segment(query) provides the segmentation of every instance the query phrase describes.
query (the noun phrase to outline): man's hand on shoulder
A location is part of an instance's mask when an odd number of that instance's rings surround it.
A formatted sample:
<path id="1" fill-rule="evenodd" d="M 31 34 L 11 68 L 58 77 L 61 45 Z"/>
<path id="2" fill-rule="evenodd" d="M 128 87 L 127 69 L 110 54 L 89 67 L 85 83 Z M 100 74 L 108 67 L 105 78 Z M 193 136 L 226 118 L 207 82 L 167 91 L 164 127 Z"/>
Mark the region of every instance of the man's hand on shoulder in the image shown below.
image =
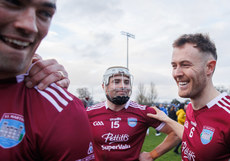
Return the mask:
<path id="1" fill-rule="evenodd" d="M 28 75 L 25 80 L 27 88 L 31 88 L 37 85 L 40 90 L 43 90 L 52 83 L 56 83 L 60 86 L 64 88 L 68 88 L 70 81 L 68 78 L 68 74 L 62 65 L 58 63 L 55 59 L 51 59 L 43 60 L 42 59 L 39 55 L 35 54 L 33 58 L 33 63 L 35 63 L 32 67 L 29 73 L 29 77 Z"/>
<path id="2" fill-rule="evenodd" d="M 161 110 L 154 106 L 155 107 L 150 107 L 153 108 L 156 112 L 156 114 L 148 113 L 147 116 L 148 116 L 155 119 L 165 122 L 167 122 L 168 119 L 169 121 L 169 117 Z"/>

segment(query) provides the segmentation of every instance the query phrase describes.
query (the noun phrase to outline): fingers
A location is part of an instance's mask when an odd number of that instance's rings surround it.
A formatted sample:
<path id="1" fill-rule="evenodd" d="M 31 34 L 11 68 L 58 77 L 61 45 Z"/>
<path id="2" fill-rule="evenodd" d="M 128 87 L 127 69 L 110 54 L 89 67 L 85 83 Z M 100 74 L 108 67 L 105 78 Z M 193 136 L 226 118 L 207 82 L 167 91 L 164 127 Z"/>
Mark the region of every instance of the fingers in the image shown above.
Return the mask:
<path id="1" fill-rule="evenodd" d="M 157 119 L 158 117 L 159 112 L 160 112 L 158 108 L 154 106 L 150 107 L 156 111 L 156 113 L 155 114 L 151 113 L 147 113 L 147 116 L 152 118 Z"/>
<path id="2" fill-rule="evenodd" d="M 155 119 L 157 118 L 157 115 L 156 114 L 148 113 L 147 112 L 147 116 Z"/>
<path id="3" fill-rule="evenodd" d="M 62 71 L 58 71 L 61 76 L 61 80 L 63 78 L 64 80 L 65 76 L 64 73 Z"/>
<path id="4" fill-rule="evenodd" d="M 39 55 L 35 53 L 32 59 L 32 63 L 33 63 L 39 60 L 42 60 L 42 57 Z"/>
<path id="5" fill-rule="evenodd" d="M 62 87 L 67 89 L 69 87 L 70 81 L 68 78 L 65 78 L 57 82 L 57 86 L 58 85 Z"/>
<path id="6" fill-rule="evenodd" d="M 153 108 L 156 112 L 160 110 L 155 106 L 150 107 Z"/>
<path id="7" fill-rule="evenodd" d="M 57 81 L 64 80 L 58 83 L 62 87 L 66 88 L 69 86 L 69 82 L 70 82 L 68 78 L 68 74 L 62 65 L 58 64 L 59 63 L 55 60 L 53 59 L 49 59 L 47 60 L 37 60 L 36 62 L 31 69 L 29 75 L 25 80 L 26 84 L 27 87 L 31 88 L 37 85 L 40 90 L 43 90 L 52 83 L 59 82 Z"/>
<path id="8" fill-rule="evenodd" d="M 43 79 L 42 78 L 41 82 L 38 83 L 38 89 L 43 90 L 49 86 L 50 84 L 61 80 L 62 81 L 58 84 L 62 87 L 65 88 L 67 88 L 69 84 L 68 81 L 69 83 L 68 77 L 67 79 L 64 75 L 64 78 L 62 73 L 61 75 L 61 72 L 57 71 L 59 72 L 55 72 L 50 74 Z"/>
<path id="9" fill-rule="evenodd" d="M 167 119 L 167 115 L 162 111 L 156 107 L 150 107 L 153 108 L 156 112 L 156 114 L 148 113 L 147 112 L 147 116 L 161 121 L 165 121 Z"/>
<path id="10" fill-rule="evenodd" d="M 44 75 L 50 74 L 54 72 L 61 71 L 68 77 L 68 73 L 67 73 L 64 68 L 61 64 L 57 64 L 59 63 L 54 59 L 49 59 L 45 60 L 37 60 L 36 62 L 31 69 L 29 73 L 29 76 L 32 77 L 38 73 L 38 72 L 42 71 Z"/>

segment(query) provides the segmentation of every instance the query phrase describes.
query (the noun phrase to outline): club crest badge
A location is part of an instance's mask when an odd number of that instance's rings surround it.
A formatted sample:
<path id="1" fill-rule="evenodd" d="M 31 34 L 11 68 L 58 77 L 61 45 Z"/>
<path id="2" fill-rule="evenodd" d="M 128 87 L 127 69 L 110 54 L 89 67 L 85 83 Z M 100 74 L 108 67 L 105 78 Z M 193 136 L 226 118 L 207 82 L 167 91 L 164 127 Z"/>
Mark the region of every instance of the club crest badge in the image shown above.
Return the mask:
<path id="1" fill-rule="evenodd" d="M 131 127 L 135 127 L 137 124 L 137 118 L 128 118 L 128 125 Z"/>
<path id="2" fill-rule="evenodd" d="M 5 113 L 2 117 L 0 121 L 0 146 L 3 148 L 10 148 L 15 146 L 19 144 L 22 140 L 25 134 L 24 117 L 20 115 L 12 113 Z"/>
<path id="3" fill-rule="evenodd" d="M 213 137 L 215 129 L 211 127 L 205 126 L 204 126 L 202 131 L 200 135 L 200 137 L 202 144 L 205 144 L 203 145 L 210 143 Z"/>
<path id="4" fill-rule="evenodd" d="M 88 150 L 88 154 L 92 154 L 93 152 L 93 146 L 92 142 L 90 142 Z"/>

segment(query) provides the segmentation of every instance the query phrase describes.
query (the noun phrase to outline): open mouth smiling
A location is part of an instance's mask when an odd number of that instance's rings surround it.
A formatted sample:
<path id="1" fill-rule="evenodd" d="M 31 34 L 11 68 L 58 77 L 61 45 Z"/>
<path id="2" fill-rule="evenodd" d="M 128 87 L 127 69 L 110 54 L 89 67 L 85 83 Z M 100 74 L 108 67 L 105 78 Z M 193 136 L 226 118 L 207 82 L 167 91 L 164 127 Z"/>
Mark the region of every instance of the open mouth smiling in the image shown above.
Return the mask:
<path id="1" fill-rule="evenodd" d="M 189 83 L 187 82 L 178 82 L 178 84 L 180 87 L 185 86 Z"/>
<path id="2" fill-rule="evenodd" d="M 24 49 L 30 45 L 31 44 L 33 43 L 26 41 L 24 41 L 20 40 L 7 37 L 3 36 L 0 36 L 0 39 L 8 45 L 14 48 L 19 49 Z"/>

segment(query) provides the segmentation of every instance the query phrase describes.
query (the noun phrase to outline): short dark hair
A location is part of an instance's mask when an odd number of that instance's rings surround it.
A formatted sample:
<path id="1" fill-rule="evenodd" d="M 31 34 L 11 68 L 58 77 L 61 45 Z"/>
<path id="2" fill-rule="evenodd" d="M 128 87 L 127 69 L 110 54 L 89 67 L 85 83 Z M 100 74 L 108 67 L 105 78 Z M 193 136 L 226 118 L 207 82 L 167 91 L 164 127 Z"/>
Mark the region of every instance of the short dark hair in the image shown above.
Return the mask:
<path id="1" fill-rule="evenodd" d="M 199 51 L 209 53 L 213 56 L 216 61 L 217 59 L 217 54 L 215 45 L 213 41 L 211 41 L 208 35 L 208 34 L 197 33 L 195 34 L 185 34 L 181 36 L 173 42 L 173 47 L 181 47 L 187 43 L 190 43 L 195 45 L 194 47 L 198 49 Z"/>

